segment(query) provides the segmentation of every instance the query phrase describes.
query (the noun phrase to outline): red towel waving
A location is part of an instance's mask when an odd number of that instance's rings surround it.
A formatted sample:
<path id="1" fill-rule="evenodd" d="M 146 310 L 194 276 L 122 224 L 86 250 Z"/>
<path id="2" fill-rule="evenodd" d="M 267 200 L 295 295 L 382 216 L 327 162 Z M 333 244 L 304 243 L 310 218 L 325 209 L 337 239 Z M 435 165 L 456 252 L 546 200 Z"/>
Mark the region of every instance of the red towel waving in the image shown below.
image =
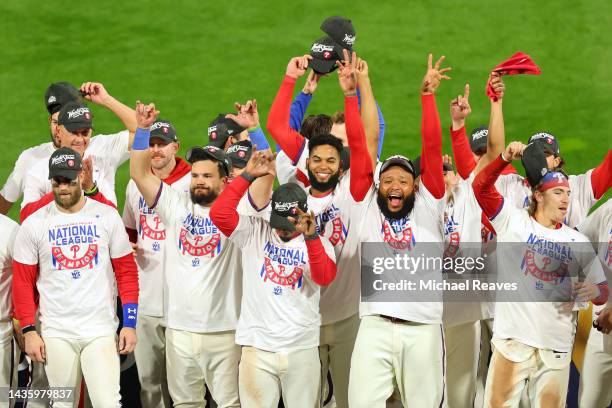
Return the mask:
<path id="1" fill-rule="evenodd" d="M 534 63 L 530 56 L 521 52 L 517 52 L 512 57 L 496 66 L 492 72 L 495 72 L 501 75 L 512 75 L 523 74 L 540 75 L 542 70 Z M 487 82 L 486 93 L 489 98 L 494 101 L 498 100 L 497 96 L 489 82 Z"/>

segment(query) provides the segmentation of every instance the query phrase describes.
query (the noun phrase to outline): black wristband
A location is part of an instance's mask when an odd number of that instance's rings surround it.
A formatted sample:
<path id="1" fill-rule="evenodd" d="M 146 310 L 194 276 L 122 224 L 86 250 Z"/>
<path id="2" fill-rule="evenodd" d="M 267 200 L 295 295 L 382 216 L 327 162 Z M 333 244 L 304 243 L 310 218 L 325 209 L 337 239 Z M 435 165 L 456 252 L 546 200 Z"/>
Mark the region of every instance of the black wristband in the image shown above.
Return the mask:
<path id="1" fill-rule="evenodd" d="M 36 329 L 35 325 L 29 325 L 22 328 L 22 334 L 24 334 L 31 331 L 36 331 Z"/>
<path id="2" fill-rule="evenodd" d="M 257 178 L 253 176 L 245 171 L 244 170 L 241 174 L 241 178 L 242 177 L 250 183 L 251 183 Z"/>
<path id="3" fill-rule="evenodd" d="M 96 195 L 99 191 L 98 187 L 96 183 L 94 183 L 94 187 L 91 189 L 87 191 L 84 191 L 84 195 L 89 197 L 90 196 Z"/>
<path id="4" fill-rule="evenodd" d="M 315 232 L 314 234 L 310 235 L 308 235 L 304 234 L 304 239 L 307 240 L 315 240 L 319 238 L 319 235 Z"/>

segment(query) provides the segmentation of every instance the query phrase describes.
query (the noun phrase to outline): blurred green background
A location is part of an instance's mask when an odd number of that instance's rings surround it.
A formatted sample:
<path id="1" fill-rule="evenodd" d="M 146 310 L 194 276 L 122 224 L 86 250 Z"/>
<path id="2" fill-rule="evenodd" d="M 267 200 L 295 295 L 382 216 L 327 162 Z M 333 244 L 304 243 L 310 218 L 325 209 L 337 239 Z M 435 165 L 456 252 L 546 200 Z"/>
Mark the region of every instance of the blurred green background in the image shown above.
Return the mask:
<path id="1" fill-rule="evenodd" d="M 441 85 L 437 99 L 443 125 L 445 151 L 450 153 L 448 103 L 470 82 L 472 112 L 467 128 L 488 123 L 489 104 L 483 91 L 489 70 L 518 50 L 529 53 L 542 70 L 542 75 L 509 77 L 504 105 L 507 139 L 525 140 L 536 131 L 546 130 L 557 136 L 570 173 L 580 173 L 598 164 L 612 144 L 612 82 L 609 75 L 612 64 L 612 4 L 603 0 L 569 2 L 524 0 L 508 2 L 478 1 L 293 1 L 242 2 L 178 1 L 121 2 L 4 0 L 0 3 L 2 46 L 0 66 L 0 108 L 4 124 L 0 184 L 5 182 L 19 153 L 25 148 L 50 140 L 43 95 L 48 83 L 67 80 L 78 86 L 85 81 L 102 82 L 113 96 L 132 106 L 137 99 L 156 102 L 162 116 L 176 124 L 183 152 L 191 145 L 206 143 L 206 128 L 217 113 L 231 111 L 234 102 L 257 98 L 263 124 L 290 57 L 308 52 L 311 42 L 324 35 L 318 27 L 324 18 L 333 14 L 351 18 L 357 31 L 356 51 L 368 61 L 375 94 L 383 111 L 387 127 L 383 155 L 395 153 L 414 155 L 420 150 L 420 118 L 419 85 L 425 71 L 427 54 L 446 55 L 453 79 Z M 343 107 L 343 99 L 335 75 L 322 79 L 308 113 L 331 113 Z M 109 112 L 94 105 L 96 131 L 103 134 L 118 131 L 122 124 Z M 121 209 L 129 170 L 124 164 L 117 177 L 117 192 Z M 9 215 L 16 219 L 16 205 Z"/>

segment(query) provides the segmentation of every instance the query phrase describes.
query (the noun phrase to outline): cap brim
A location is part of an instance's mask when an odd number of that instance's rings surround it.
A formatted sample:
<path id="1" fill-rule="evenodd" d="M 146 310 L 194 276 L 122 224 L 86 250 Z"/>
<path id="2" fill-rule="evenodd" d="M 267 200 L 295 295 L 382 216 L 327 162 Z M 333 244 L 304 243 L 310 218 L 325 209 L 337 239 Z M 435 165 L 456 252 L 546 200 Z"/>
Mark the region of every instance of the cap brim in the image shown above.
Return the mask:
<path id="1" fill-rule="evenodd" d="M 486 153 L 488 146 L 486 138 L 485 140 L 484 138 L 484 142 L 480 142 L 480 140 L 476 143 L 470 143 L 470 147 L 473 153 L 476 154 L 480 155 Z"/>
<path id="2" fill-rule="evenodd" d="M 384 162 L 383 163 L 381 167 L 380 172 L 381 175 L 392 166 L 398 166 L 403 168 L 414 176 L 415 175 L 414 164 L 409 161 L 407 163 L 404 159 L 394 158 L 396 159 L 391 159 Z"/>
<path id="3" fill-rule="evenodd" d="M 214 140 L 209 138 L 209 140 L 207 145 L 213 146 L 218 148 L 223 149 L 229 137 L 227 138 L 221 138 L 219 137 L 215 139 Z"/>
<path id="4" fill-rule="evenodd" d="M 49 173 L 49 179 L 52 179 L 56 177 L 62 177 L 66 178 L 70 180 L 75 180 L 78 176 L 78 175 L 81 170 L 57 169 L 59 170 L 50 170 Z"/>
<path id="5" fill-rule="evenodd" d="M 155 140 L 153 139 L 158 139 L 166 143 L 167 144 L 176 142 L 178 141 L 173 139 L 175 138 L 165 136 L 157 135 L 151 135 L 150 137 L 150 141 Z"/>
<path id="6" fill-rule="evenodd" d="M 285 230 L 290 231 L 295 231 L 295 226 L 285 217 L 279 215 L 272 212 L 270 218 L 270 225 L 272 228 Z"/>
<path id="7" fill-rule="evenodd" d="M 335 60 L 326 60 L 320 59 L 313 57 L 309 64 L 314 71 L 319 74 L 326 74 L 332 72 L 337 68 Z"/>
<path id="8" fill-rule="evenodd" d="M 93 126 L 91 122 L 75 122 L 71 123 L 67 123 L 63 125 L 66 129 L 72 133 L 77 131 L 81 129 L 93 129 Z"/>

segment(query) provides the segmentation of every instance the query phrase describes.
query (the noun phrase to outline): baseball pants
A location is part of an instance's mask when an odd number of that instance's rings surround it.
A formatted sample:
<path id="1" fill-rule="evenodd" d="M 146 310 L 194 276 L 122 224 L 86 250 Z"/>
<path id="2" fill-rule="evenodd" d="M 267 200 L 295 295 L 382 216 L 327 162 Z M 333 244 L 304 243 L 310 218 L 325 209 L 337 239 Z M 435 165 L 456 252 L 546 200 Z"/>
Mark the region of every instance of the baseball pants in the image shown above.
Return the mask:
<path id="1" fill-rule="evenodd" d="M 196 333 L 166 328 L 166 367 L 169 391 L 175 407 L 206 407 L 205 394 L 207 385 L 212 396 L 219 408 L 240 407 L 240 401 L 238 393 L 238 367 L 240 360 L 240 347 L 235 344 L 235 331 L 229 331 L 209 333 Z"/>
<path id="2" fill-rule="evenodd" d="M 495 408 L 500 407 L 518 407 L 525 387 L 527 387 L 527 394 L 532 408 L 565 408 L 569 377 L 571 353 L 557 353 L 555 358 L 552 351 L 532 348 L 533 352 L 526 360 L 518 362 L 512 361 L 495 347 L 489 368 L 485 391 L 485 407 Z M 507 340 L 516 344 L 513 340 Z"/>
<path id="3" fill-rule="evenodd" d="M 138 342 L 134 351 L 140 385 L 141 386 L 140 397 L 143 408 L 167 408 L 171 407 L 170 397 L 166 377 L 166 344 L 165 327 L 162 323 L 162 318 L 158 317 L 143 315 L 139 315 L 136 330 Z"/>
<path id="4" fill-rule="evenodd" d="M 448 408 L 473 408 L 476 391 L 476 380 L 478 368 L 478 358 L 480 350 L 480 321 L 477 321 L 444 328 L 446 353 L 447 357 L 447 369 L 446 374 L 447 384 Z"/>
<path id="5" fill-rule="evenodd" d="M 604 351 L 602 343 L 587 342 L 582 370 L 580 374 L 579 401 L 580 408 L 593 408 L 608 407 L 612 401 L 612 354 Z"/>
<path id="6" fill-rule="evenodd" d="M 489 368 L 491 349 L 491 342 L 493 334 L 493 328 L 494 318 L 480 320 L 480 346 L 478 362 L 478 367 L 476 383 L 476 393 L 474 403 L 474 408 L 483 408 L 484 404 L 484 394 L 487 376 Z"/>
<path id="7" fill-rule="evenodd" d="M 120 407 L 120 361 L 117 349 L 116 337 L 114 335 L 84 339 L 69 339 L 53 337 L 43 337 L 46 350 L 46 358 L 45 369 L 50 387 L 74 387 L 74 398 L 72 402 L 53 401 L 53 408 L 78 407 L 81 380 L 84 376 L 90 399 L 94 408 L 103 408 Z"/>
<path id="8" fill-rule="evenodd" d="M 242 357 L 240 361 L 239 378 L 241 403 L 243 408 L 276 408 L 282 395 L 284 406 L 288 408 L 319 408 L 320 366 L 319 356 L 317 347 L 308 349 L 285 352 L 270 352 L 246 346 L 242 349 Z"/>
<path id="9" fill-rule="evenodd" d="M 328 370 L 330 370 L 333 384 L 333 394 L 337 408 L 348 408 L 348 388 L 351 357 L 359 327 L 359 316 L 356 314 L 346 319 L 321 326 L 320 331 L 320 337 L 319 356 L 321 363 L 321 395 L 323 399 L 327 396 L 327 376 Z"/>
<path id="10" fill-rule="evenodd" d="M 363 316 L 361 321 L 351 361 L 349 388 L 349 404 L 351 408 L 384 408 L 387 400 L 393 392 L 394 386 L 397 385 L 404 407 L 441 407 L 445 400 L 445 355 L 443 331 L 440 324 L 422 324 L 410 322 L 395 322 L 380 316 Z"/>

